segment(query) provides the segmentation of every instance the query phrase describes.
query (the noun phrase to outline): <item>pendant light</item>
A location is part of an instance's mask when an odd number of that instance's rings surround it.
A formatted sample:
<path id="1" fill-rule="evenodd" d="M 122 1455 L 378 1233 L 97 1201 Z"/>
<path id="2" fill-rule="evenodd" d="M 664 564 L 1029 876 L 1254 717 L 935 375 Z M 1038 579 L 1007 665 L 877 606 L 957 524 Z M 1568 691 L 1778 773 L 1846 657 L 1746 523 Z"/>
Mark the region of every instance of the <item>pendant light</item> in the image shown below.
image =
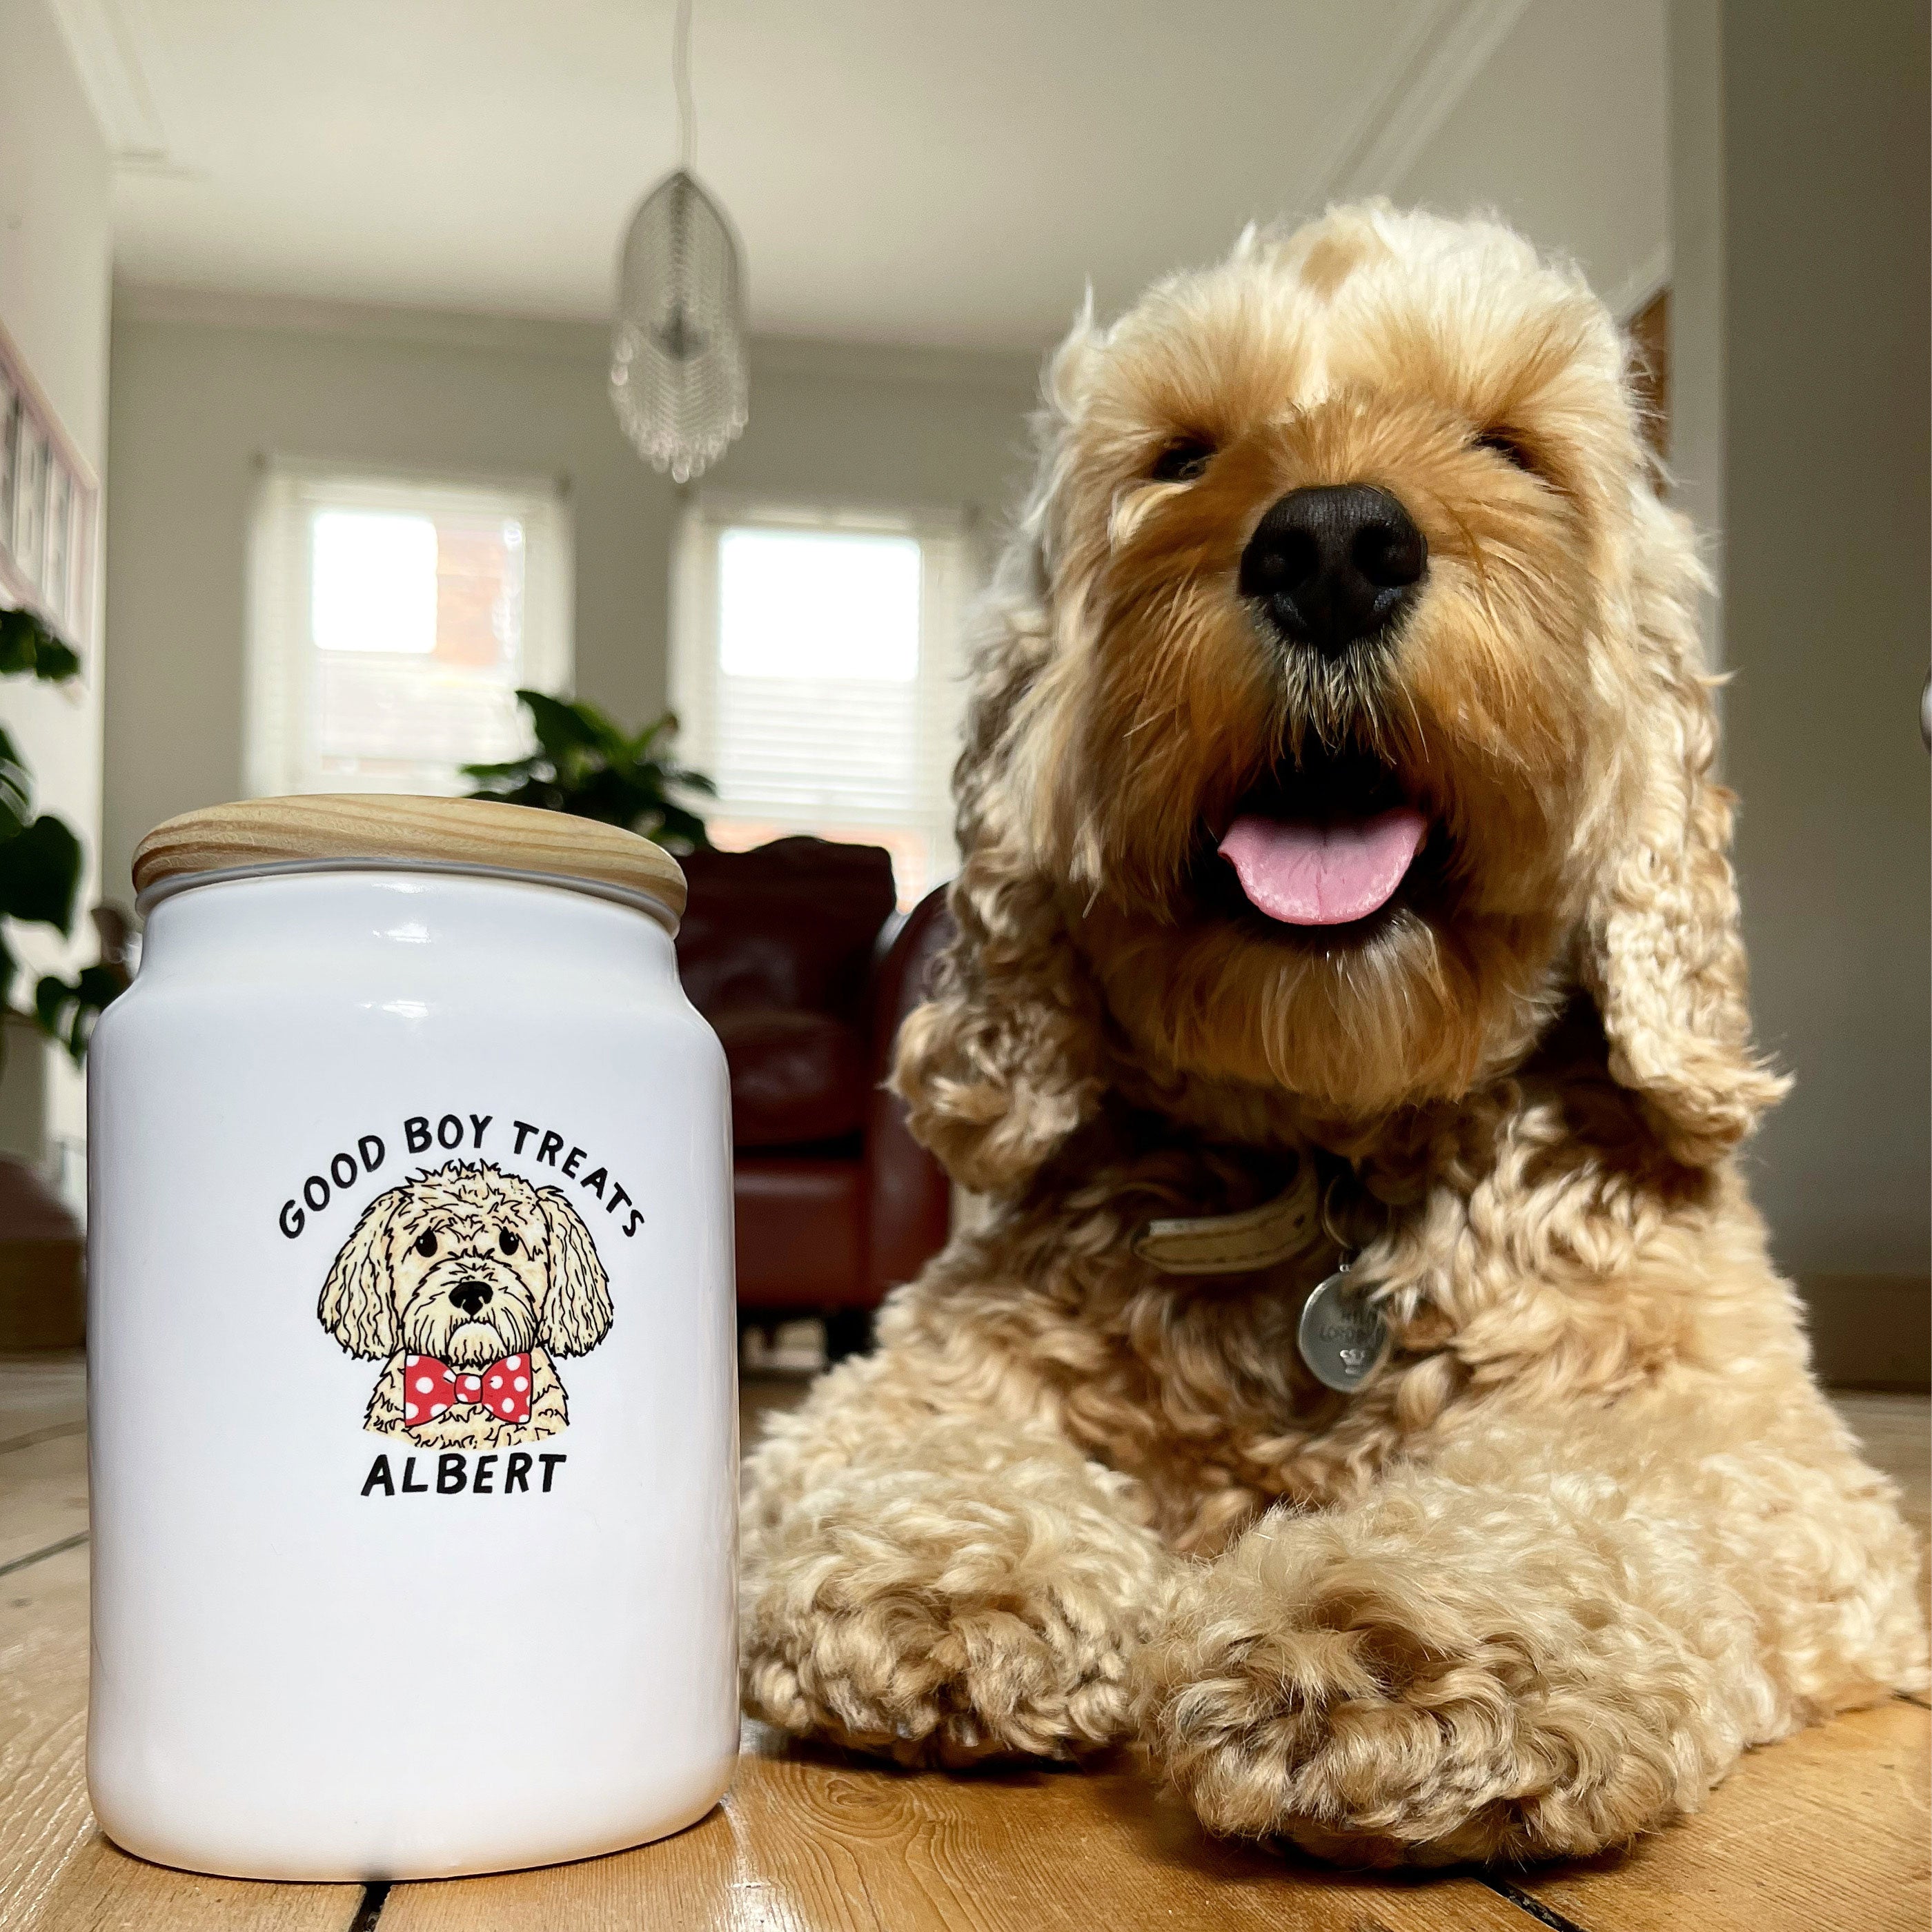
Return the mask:
<path id="1" fill-rule="evenodd" d="M 608 392 L 623 431 L 646 460 L 681 484 L 701 474 L 742 431 L 748 419 L 748 387 L 740 250 L 728 219 L 691 172 L 694 131 L 689 64 L 691 0 L 679 0 L 674 31 L 674 68 L 680 128 L 680 165 L 647 193 L 632 215 L 621 251 Z"/>

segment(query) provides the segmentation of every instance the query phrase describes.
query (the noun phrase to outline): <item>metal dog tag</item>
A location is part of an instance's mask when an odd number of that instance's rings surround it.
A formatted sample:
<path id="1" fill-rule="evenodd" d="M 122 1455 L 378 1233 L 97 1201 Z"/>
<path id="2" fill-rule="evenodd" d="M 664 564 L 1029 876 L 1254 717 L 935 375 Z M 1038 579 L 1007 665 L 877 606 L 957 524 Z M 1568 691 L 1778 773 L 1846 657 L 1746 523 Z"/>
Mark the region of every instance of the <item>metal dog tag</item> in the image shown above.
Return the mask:
<path id="1" fill-rule="evenodd" d="M 1298 1324 L 1298 1341 L 1300 1354 L 1310 1371 L 1324 1387 L 1342 1394 L 1352 1394 L 1380 1366 L 1389 1352 L 1390 1335 L 1384 1316 L 1352 1282 L 1346 1263 L 1316 1285 L 1304 1305 Z"/>

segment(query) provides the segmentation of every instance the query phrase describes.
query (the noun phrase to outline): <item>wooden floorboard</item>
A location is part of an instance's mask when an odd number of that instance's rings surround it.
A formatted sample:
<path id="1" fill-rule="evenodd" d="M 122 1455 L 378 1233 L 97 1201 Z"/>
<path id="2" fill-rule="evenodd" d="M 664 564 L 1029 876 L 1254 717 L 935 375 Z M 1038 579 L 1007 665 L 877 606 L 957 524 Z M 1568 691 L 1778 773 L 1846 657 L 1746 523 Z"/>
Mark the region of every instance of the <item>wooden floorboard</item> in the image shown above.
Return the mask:
<path id="1" fill-rule="evenodd" d="M 1522 1892 L 1592 1932 L 1648 1932 L 1679 1924 L 1701 1932 L 1818 1932 L 1818 1928 L 1858 1928 L 1858 1932 L 1924 1932 L 1932 1919 L 1932 1816 L 1927 1797 L 1932 1772 L 1932 1728 L 1923 1709 L 1900 1698 L 1871 1711 L 1850 1714 L 1748 1755 L 1690 1821 L 1652 1835 L 1625 1855 L 1511 1876 Z"/>
<path id="2" fill-rule="evenodd" d="M 750 1724 L 738 1780 L 718 1811 L 677 1838 L 630 1854 L 507 1877 L 397 1887 L 382 1914 L 380 1932 L 554 1932 L 566 1927 L 647 1926 L 675 1932 L 1078 1932 L 1156 1926 L 1242 1932 L 1359 1932 L 1372 1927 L 1391 1932 L 1530 1932 L 1529 1921 L 1480 1882 L 1462 1876 L 1390 1883 L 1213 1844 L 1129 1761 L 1088 1773 L 1039 1769 L 958 1778 L 911 1774 L 785 1744 Z"/>
<path id="3" fill-rule="evenodd" d="M 63 1433 L 0 1454 L 0 1571 L 50 1546 L 86 1535 L 88 1526 L 86 1451 L 84 1434 Z"/>
<path id="4" fill-rule="evenodd" d="M 1504 1874 L 1364 1877 L 1209 1840 L 1126 1753 L 1089 1772 L 1022 1770 L 963 1778 L 914 1774 L 786 1742 L 749 1724 L 736 1783 L 717 1810 L 679 1837 L 627 1854 L 535 1872 L 388 1888 L 254 1884 L 173 1873 L 123 1855 L 100 1837 L 87 1806 L 84 1778 L 86 1559 L 85 1496 L 79 1364 L 0 1359 L 0 1932 L 1106 1932 L 1144 1927 L 1178 1932 L 1532 1932 L 1538 1924 L 1594 1932 L 1923 1932 L 1932 1919 L 1927 1799 L 1932 1719 L 1924 1705 L 1898 1699 L 1751 1755 L 1696 1816 L 1618 1857 Z M 1875 1460 L 1898 1478 L 1907 1512 L 1923 1529 L 1932 1510 L 1932 1432 L 1923 1398 L 1858 1395 L 1840 1405 Z M 799 1385 L 770 1381 L 746 1388 L 746 1422 L 796 1399 Z"/>
<path id="5" fill-rule="evenodd" d="M 96 1932 L 96 1928 L 192 1928 L 192 1932 L 347 1932 L 362 1899 L 362 1887 L 263 1886 L 184 1874 L 148 1864 L 119 1852 L 100 1836 L 86 1800 L 84 1759 L 88 1659 L 86 1550 L 76 1548 L 25 1566 L 0 1580 L 0 1929 L 34 1928 L 34 1932 Z"/>
<path id="6" fill-rule="evenodd" d="M 79 1352 L 50 1352 L 32 1354 L 0 1354 L 0 1452 L 10 1446 L 17 1438 L 46 1429 L 85 1424 L 85 1368 Z"/>
<path id="7" fill-rule="evenodd" d="M 77 1847 L 93 1828 L 84 1790 L 87 1555 L 79 1549 L 59 1553 L 0 1579 L 0 1924 L 44 1924 L 44 1903 Z"/>

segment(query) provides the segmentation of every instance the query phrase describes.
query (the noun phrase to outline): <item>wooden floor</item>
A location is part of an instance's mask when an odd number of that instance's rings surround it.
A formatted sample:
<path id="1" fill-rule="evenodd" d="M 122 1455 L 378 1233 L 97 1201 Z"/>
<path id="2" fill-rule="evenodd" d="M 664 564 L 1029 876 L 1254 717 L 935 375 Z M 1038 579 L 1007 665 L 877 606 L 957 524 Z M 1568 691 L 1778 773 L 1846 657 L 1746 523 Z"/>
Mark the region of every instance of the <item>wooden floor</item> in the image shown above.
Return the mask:
<path id="1" fill-rule="evenodd" d="M 1144 1927 L 1184 1932 L 1411 1932 L 1411 1928 L 1508 1932 L 1924 1932 L 1932 1917 L 1928 1855 L 1928 1711 L 1900 1700 L 1750 1756 L 1696 1817 L 1618 1857 L 1502 1875 L 1368 1880 L 1205 1840 L 1181 1809 L 1157 1794 L 1127 1754 L 1095 1772 L 1018 1770 L 961 1778 L 905 1774 L 785 1742 L 748 1725 L 740 1775 L 726 1801 L 700 1825 L 659 1845 L 580 1864 L 485 1880 L 367 1887 L 276 1886 L 200 1878 L 143 1864 L 108 1845 L 93 1825 L 84 1788 L 87 1522 L 81 1378 L 74 1360 L 0 1358 L 0 1928 L 298 1932 L 1135 1932 Z M 1846 1396 L 1842 1407 L 1876 1460 L 1900 1478 L 1923 1534 L 1932 1490 L 1928 1403 L 1914 1396 Z M 748 1389 L 747 1414 L 788 1400 L 788 1388 Z"/>

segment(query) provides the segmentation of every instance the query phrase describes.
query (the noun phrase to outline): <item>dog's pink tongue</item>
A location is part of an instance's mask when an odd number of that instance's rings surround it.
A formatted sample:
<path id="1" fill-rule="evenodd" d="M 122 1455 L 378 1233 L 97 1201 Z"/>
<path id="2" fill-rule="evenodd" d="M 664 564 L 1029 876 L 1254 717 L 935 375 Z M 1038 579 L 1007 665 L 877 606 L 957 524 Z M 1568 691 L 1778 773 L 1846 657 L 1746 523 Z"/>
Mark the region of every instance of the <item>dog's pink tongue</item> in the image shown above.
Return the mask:
<path id="1" fill-rule="evenodd" d="M 1244 814 L 1234 821 L 1218 848 L 1234 867 L 1245 896 L 1258 910 L 1277 922 L 1298 926 L 1331 926 L 1363 918 L 1385 903 L 1400 885 L 1422 842 L 1426 824 L 1419 812 L 1400 806 L 1362 822 L 1324 826 Z"/>

